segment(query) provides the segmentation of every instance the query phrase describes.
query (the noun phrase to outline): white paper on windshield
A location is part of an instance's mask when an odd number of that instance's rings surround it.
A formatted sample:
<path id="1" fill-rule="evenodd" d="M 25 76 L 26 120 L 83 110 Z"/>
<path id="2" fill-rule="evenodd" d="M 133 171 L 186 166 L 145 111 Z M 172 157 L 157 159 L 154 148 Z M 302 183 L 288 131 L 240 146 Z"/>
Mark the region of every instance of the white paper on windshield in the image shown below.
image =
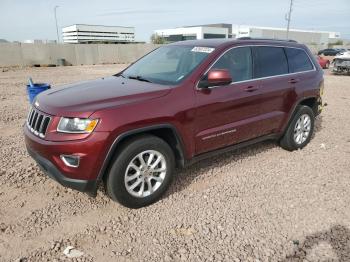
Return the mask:
<path id="1" fill-rule="evenodd" d="M 206 47 L 195 47 L 190 51 L 195 52 L 210 53 L 214 51 L 215 50 L 214 48 Z"/>

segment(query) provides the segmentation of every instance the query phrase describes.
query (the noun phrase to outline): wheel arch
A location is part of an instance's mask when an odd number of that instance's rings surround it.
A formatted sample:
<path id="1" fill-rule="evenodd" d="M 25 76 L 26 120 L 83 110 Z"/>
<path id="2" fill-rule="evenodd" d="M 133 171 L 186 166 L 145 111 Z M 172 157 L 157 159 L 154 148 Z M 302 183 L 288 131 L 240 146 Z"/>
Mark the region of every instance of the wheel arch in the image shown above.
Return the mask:
<path id="1" fill-rule="evenodd" d="M 176 167 L 184 167 L 186 160 L 183 142 L 182 139 L 177 130 L 173 125 L 169 124 L 158 124 L 142 128 L 130 130 L 123 133 L 117 136 L 110 147 L 108 152 L 105 158 L 101 169 L 96 180 L 95 192 L 99 184 L 105 176 L 108 171 L 115 156 L 118 152 L 118 148 L 124 144 L 131 139 L 138 136 L 147 135 L 147 134 L 156 136 L 164 140 L 172 149 L 175 155 Z"/>
<path id="2" fill-rule="evenodd" d="M 296 105 L 304 105 L 310 107 L 313 111 L 315 115 L 315 117 L 318 113 L 318 98 L 316 97 L 307 97 L 309 98 L 304 98 Z M 294 112 L 296 108 L 297 107 L 295 107 Z"/>
<path id="3" fill-rule="evenodd" d="M 293 107 L 287 121 L 286 120 L 285 124 L 281 130 L 282 132 L 279 134 L 283 135 L 286 131 L 292 120 L 297 110 L 298 106 L 302 105 L 310 107 L 313 111 L 316 117 L 318 114 L 318 105 L 319 101 L 318 97 L 314 96 L 310 96 L 308 97 L 304 97 L 297 101 Z"/>

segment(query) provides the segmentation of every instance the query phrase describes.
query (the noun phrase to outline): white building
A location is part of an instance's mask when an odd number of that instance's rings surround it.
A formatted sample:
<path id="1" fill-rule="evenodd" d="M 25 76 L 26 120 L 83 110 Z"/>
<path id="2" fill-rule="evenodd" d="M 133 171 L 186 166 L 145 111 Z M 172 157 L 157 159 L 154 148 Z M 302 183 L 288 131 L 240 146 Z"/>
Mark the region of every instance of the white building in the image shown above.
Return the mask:
<path id="1" fill-rule="evenodd" d="M 55 44 L 58 42 L 55 40 L 47 40 L 36 39 L 32 40 L 24 40 L 23 43 L 34 44 Z"/>
<path id="2" fill-rule="evenodd" d="M 287 38 L 286 28 L 262 27 L 258 26 L 242 25 L 232 25 L 232 35 L 237 38 L 242 37 L 262 38 L 285 39 Z M 316 31 L 310 30 L 290 29 L 288 38 L 295 40 L 299 42 L 309 44 L 313 43 L 317 44 L 326 45 L 333 39 L 340 39 L 340 33 L 338 32 Z"/>
<path id="3" fill-rule="evenodd" d="M 129 43 L 135 41 L 135 31 L 134 27 L 110 26 L 94 25 L 77 24 L 69 26 L 62 28 L 63 42 L 66 43 Z"/>
<path id="4" fill-rule="evenodd" d="M 340 37 L 340 32 L 329 32 L 329 38 L 332 39 L 338 39 L 339 41 Z"/>
<path id="5" fill-rule="evenodd" d="M 154 33 L 159 36 L 163 37 L 166 41 L 173 42 L 187 40 L 207 39 L 216 38 L 228 38 L 229 29 L 225 28 L 216 27 L 202 26 L 196 26 L 194 27 L 182 27 L 171 29 L 169 29 L 155 30 Z"/>

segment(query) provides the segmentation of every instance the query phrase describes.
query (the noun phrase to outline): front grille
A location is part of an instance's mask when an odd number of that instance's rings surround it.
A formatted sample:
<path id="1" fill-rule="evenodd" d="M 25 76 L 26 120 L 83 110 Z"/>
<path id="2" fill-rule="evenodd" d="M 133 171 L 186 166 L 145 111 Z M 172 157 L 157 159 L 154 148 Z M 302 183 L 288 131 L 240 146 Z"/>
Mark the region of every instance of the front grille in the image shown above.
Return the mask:
<path id="1" fill-rule="evenodd" d="M 26 122 L 27 126 L 32 133 L 39 137 L 44 138 L 48 127 L 51 120 L 50 116 L 44 114 L 33 107 L 32 107 L 30 111 Z"/>

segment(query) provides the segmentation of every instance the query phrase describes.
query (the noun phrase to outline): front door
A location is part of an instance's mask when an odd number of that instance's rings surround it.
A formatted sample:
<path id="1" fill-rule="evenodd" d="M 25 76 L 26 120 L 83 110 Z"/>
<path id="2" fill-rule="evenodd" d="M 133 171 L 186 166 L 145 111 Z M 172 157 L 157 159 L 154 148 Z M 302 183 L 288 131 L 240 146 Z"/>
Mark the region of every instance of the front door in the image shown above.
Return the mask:
<path id="1" fill-rule="evenodd" d="M 250 139 L 259 135 L 259 126 L 258 122 L 260 109 L 260 81 L 253 81 L 252 51 L 250 47 L 237 47 L 229 50 L 220 57 L 210 69 L 228 69 L 232 75 L 233 82 L 229 85 L 197 89 L 196 94 L 195 134 L 196 154 L 198 154 L 206 152 Z"/>

